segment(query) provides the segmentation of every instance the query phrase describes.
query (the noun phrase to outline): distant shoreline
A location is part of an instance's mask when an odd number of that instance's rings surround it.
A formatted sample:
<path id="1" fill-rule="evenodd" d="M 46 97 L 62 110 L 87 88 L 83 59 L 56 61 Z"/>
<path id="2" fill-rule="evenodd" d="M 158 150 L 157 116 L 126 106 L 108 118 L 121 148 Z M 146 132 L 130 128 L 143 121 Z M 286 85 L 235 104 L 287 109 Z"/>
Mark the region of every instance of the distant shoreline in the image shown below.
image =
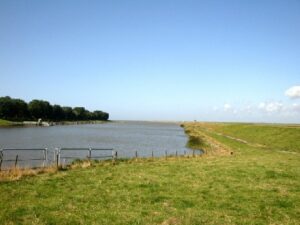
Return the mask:
<path id="1" fill-rule="evenodd" d="M 25 121 L 17 122 L 5 120 L 0 119 L 0 128 L 13 127 L 44 127 L 62 125 L 71 125 L 90 124 L 100 124 L 110 122 L 112 122 L 108 120 L 108 121 L 95 120 L 87 121 L 60 121 L 56 122 L 52 121 L 48 121 L 40 122 L 40 123 L 37 121 Z"/>

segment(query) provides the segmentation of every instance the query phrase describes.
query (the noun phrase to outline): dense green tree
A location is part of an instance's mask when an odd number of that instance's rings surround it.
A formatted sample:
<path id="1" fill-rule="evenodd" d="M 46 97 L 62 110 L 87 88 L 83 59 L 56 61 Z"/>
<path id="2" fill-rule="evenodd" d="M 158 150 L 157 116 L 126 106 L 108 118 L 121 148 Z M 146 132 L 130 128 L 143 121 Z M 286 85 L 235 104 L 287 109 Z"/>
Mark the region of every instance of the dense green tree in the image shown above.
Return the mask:
<path id="1" fill-rule="evenodd" d="M 6 119 L 10 119 L 8 118 L 12 117 L 13 113 L 13 106 L 12 99 L 8 96 L 4 97 L 1 97 L 0 100 L 0 118 Z"/>
<path id="2" fill-rule="evenodd" d="M 14 115 L 13 119 L 16 120 L 24 120 L 28 118 L 29 116 L 28 106 L 26 102 L 20 99 L 13 99 L 13 103 Z"/>
<path id="3" fill-rule="evenodd" d="M 73 108 L 73 112 L 75 115 L 77 120 L 85 120 L 86 118 L 86 111 L 84 107 L 75 107 Z"/>
<path id="4" fill-rule="evenodd" d="M 46 120 L 51 119 L 52 117 L 52 107 L 49 102 L 41 100 L 32 100 L 28 105 L 28 109 L 31 115 L 34 119 L 38 119 L 40 118 Z"/>
<path id="5" fill-rule="evenodd" d="M 29 117 L 28 109 L 27 107 L 27 103 L 20 99 L 13 99 L 7 96 L 5 97 L 1 97 L 0 100 L 0 118 L 12 120 L 23 120 Z"/>
<path id="6" fill-rule="evenodd" d="M 105 121 L 109 119 L 109 113 L 104 112 L 103 114 L 104 114 L 102 118 L 99 120 L 105 120 Z"/>
<path id="7" fill-rule="evenodd" d="M 60 121 L 65 119 L 65 114 L 63 108 L 59 105 L 53 105 L 52 115 L 52 119 L 56 121 Z"/>
<path id="8" fill-rule="evenodd" d="M 83 107 L 77 107 L 73 108 L 69 107 L 61 107 L 60 105 L 56 105 L 52 106 L 49 102 L 41 100 L 33 100 L 28 104 L 24 101 L 20 99 L 14 99 L 8 96 L 4 97 L 0 97 L 0 118 L 10 120 L 16 121 L 27 120 L 36 120 L 40 118 L 44 120 L 62 121 L 63 120 L 71 121 L 76 120 L 108 120 L 109 114 L 98 110 L 93 112 L 88 111 Z"/>
<path id="9" fill-rule="evenodd" d="M 76 119 L 76 117 L 74 113 L 73 114 L 73 109 L 70 107 L 62 107 L 64 114 L 64 116 L 65 120 L 70 121 L 72 121 Z"/>
<path id="10" fill-rule="evenodd" d="M 109 116 L 109 114 L 98 110 L 96 111 L 94 111 L 93 114 L 93 119 L 96 120 L 108 120 Z"/>

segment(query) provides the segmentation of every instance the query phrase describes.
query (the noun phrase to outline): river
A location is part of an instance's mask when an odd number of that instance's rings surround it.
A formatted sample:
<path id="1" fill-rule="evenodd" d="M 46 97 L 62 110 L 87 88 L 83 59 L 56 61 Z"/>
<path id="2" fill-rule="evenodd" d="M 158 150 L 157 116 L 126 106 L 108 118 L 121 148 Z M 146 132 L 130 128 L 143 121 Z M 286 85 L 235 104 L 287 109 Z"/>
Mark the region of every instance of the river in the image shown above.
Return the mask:
<path id="1" fill-rule="evenodd" d="M 112 148 L 118 152 L 118 157 L 123 158 L 130 158 L 134 157 L 137 151 L 139 157 L 149 157 L 153 153 L 155 157 L 163 156 L 167 152 L 169 154 L 184 154 L 184 152 L 191 153 L 191 150 L 185 147 L 187 139 L 183 129 L 178 124 L 174 123 L 148 122 L 117 121 L 108 123 L 98 124 L 72 125 L 66 125 L 47 127 L 22 127 L 0 128 L 0 148 L 48 148 L 48 163 L 53 163 L 54 157 L 54 148 L 90 147 L 95 148 Z M 14 160 L 17 154 L 20 161 L 18 165 L 25 166 L 39 166 L 42 162 L 38 160 L 34 161 L 26 160 L 34 158 L 38 159 L 43 157 L 43 151 L 4 151 L 3 159 L 9 159 L 13 161 L 3 163 L 2 167 L 14 165 Z M 74 152 L 70 154 L 78 158 L 86 158 L 88 152 Z M 111 155 L 111 152 L 102 152 L 98 154 L 107 154 Z"/>

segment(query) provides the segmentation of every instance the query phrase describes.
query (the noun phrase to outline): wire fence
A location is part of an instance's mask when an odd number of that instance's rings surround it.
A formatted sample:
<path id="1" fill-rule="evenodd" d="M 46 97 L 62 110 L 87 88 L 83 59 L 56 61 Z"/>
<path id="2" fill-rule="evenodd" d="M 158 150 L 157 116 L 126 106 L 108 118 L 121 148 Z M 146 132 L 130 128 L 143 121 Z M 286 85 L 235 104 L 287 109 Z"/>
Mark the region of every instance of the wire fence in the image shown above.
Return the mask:
<path id="1" fill-rule="evenodd" d="M 65 148 L 54 148 L 50 149 L 46 148 L 6 148 L 0 149 L 0 170 L 8 170 L 14 168 L 35 168 L 46 167 L 52 165 L 61 166 L 63 167 L 71 163 L 76 159 L 99 160 L 107 159 L 116 160 L 118 159 L 118 152 L 112 148 L 108 148 L 74 147 Z M 171 157 L 190 155 L 187 151 L 182 152 L 174 151 L 176 152 L 166 150 L 164 154 L 160 153 L 156 153 L 152 151 L 150 157 L 162 157 L 162 156 L 166 158 Z M 136 150 L 133 155 L 128 158 L 145 158 Z M 198 151 L 192 150 L 192 156 L 203 154 L 204 152 L 200 150 Z"/>
<path id="2" fill-rule="evenodd" d="M 13 168 L 24 168 L 28 167 L 33 168 L 37 168 L 49 166 L 55 164 L 58 166 L 61 165 L 65 165 L 70 163 L 76 159 L 86 159 L 90 160 L 97 159 L 114 159 L 117 157 L 117 153 L 111 148 L 56 148 L 53 150 L 46 148 L 5 148 L 0 150 L 0 170 L 7 170 Z M 94 154 L 101 151 L 101 154 Z M 52 153 L 53 157 L 49 157 Z M 75 155 L 74 152 L 78 152 Z M 87 153 L 87 155 L 84 154 Z"/>
<path id="3" fill-rule="evenodd" d="M 113 159 L 113 160 L 117 158 L 117 152 L 112 148 L 88 148 L 82 147 L 84 148 L 73 147 L 75 148 L 56 148 L 55 151 L 56 158 L 55 160 L 57 165 L 64 165 L 68 164 L 75 159 L 85 158 L 89 160 L 109 159 Z"/>

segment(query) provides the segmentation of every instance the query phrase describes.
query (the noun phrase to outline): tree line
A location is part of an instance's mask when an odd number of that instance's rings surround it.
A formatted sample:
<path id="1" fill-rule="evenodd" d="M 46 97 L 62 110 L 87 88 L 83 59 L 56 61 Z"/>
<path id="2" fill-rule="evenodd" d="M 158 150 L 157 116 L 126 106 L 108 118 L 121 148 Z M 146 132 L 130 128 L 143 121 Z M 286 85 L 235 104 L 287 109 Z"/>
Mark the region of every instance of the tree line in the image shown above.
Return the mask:
<path id="1" fill-rule="evenodd" d="M 83 107 L 71 107 L 61 106 L 56 104 L 52 106 L 48 101 L 40 100 L 33 100 L 28 103 L 20 99 L 15 99 L 8 96 L 4 97 L 0 97 L 0 118 L 13 121 L 36 120 L 40 119 L 48 121 L 62 121 L 97 120 L 109 120 L 109 114 L 105 112 L 98 110 L 91 112 L 87 110 Z"/>

